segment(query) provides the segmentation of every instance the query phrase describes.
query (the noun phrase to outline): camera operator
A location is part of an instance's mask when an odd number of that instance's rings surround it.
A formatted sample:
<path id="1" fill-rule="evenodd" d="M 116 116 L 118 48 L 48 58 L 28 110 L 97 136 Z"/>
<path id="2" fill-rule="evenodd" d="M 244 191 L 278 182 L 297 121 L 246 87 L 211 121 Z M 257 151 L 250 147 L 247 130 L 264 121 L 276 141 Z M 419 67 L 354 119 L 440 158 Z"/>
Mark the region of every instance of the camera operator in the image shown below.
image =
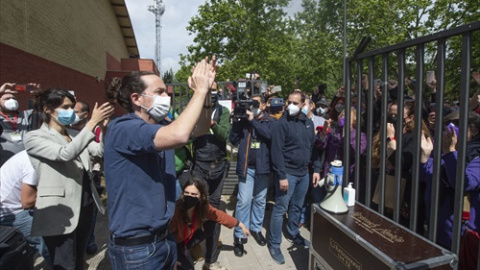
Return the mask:
<path id="1" fill-rule="evenodd" d="M 275 119 L 273 118 L 264 111 L 266 106 L 264 98 L 258 94 L 252 97 L 252 101 L 257 101 L 246 111 L 247 117 L 233 123 L 230 140 L 233 145 L 238 146 L 238 157 L 236 171 L 239 178 L 238 189 L 238 200 L 236 206 L 235 217 L 249 228 L 252 236 L 260 246 L 266 246 L 266 240 L 261 231 L 264 218 L 266 202 L 266 198 L 270 177 L 270 157 L 271 129 Z M 234 254 L 239 257 L 243 256 L 244 252 L 243 244 L 247 242 L 241 229 L 235 227 L 234 238 Z"/>

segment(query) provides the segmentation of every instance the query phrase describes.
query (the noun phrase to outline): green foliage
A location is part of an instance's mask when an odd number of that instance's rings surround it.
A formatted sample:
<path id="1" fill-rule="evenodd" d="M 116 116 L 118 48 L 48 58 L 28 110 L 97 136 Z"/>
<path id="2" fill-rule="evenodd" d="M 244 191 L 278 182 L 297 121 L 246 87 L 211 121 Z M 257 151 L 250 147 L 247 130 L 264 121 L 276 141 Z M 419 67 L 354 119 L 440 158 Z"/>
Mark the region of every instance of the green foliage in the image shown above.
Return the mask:
<path id="1" fill-rule="evenodd" d="M 165 84 L 168 84 L 173 82 L 174 78 L 173 70 L 170 68 L 171 69 L 165 72 L 164 73 L 162 77 L 162 81 L 163 80 Z"/>
<path id="2" fill-rule="evenodd" d="M 206 56 L 217 55 L 219 67 L 217 77 L 218 81 L 235 80 L 250 72 L 257 72 L 271 84 L 281 85 L 285 94 L 293 88 L 295 79 L 299 77 L 299 88 L 308 92 L 317 85 L 327 83 L 327 96 L 332 97 L 343 80 L 343 1 L 333 0 L 302 0 L 303 10 L 291 18 L 284 11 L 290 1 L 286 0 L 209 0 L 199 8 L 198 14 L 192 18 L 187 29 L 191 34 L 195 35 L 194 44 L 188 47 L 189 54 L 182 55 L 181 68 L 175 76 L 179 82 L 185 82 L 194 63 Z M 454 1 L 450 0 L 366 0 L 362 1 L 347 1 L 347 55 L 351 57 L 362 37 L 371 37 L 372 41 L 365 51 L 372 50 L 448 29 L 478 20 L 479 0 Z M 447 98 L 458 94 L 451 89 L 459 89 L 459 68 L 461 57 L 461 38 L 455 38 L 447 41 L 446 80 Z M 436 43 L 425 45 L 425 70 L 436 68 Z M 408 77 L 415 76 L 415 48 L 408 48 L 406 52 L 406 69 L 405 73 Z M 472 67 L 476 68 L 480 67 L 480 44 L 473 38 L 479 38 L 480 33 L 475 33 L 472 37 Z M 388 76 L 397 77 L 398 65 L 395 53 L 390 53 Z M 375 62 L 375 78 L 381 78 L 381 57 L 376 57 Z M 362 73 L 367 73 L 368 67 L 364 61 Z M 353 79 L 358 71 L 353 70 Z"/>

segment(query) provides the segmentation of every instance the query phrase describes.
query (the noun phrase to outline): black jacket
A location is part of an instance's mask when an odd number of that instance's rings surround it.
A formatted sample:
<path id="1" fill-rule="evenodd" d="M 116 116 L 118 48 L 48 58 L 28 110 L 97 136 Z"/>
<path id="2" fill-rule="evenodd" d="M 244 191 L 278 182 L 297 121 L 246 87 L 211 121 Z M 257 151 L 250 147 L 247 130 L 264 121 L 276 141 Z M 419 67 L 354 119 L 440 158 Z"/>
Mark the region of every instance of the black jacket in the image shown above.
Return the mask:
<path id="1" fill-rule="evenodd" d="M 272 131 L 272 126 L 276 120 L 264 112 L 262 118 L 259 120 L 254 119 L 250 122 L 246 120 L 233 123 L 230 135 L 230 141 L 233 145 L 238 146 L 238 154 L 236 172 L 240 177 L 246 177 L 246 173 L 248 165 L 248 161 L 250 150 L 250 145 L 254 133 L 257 140 L 260 141 L 260 148 L 257 152 L 256 159 L 255 173 L 262 174 L 266 174 L 270 173 L 270 148 Z"/>
<path id="2" fill-rule="evenodd" d="M 320 172 L 320 162 L 318 158 L 318 151 L 312 151 L 313 145 L 315 141 L 314 125 L 312 121 L 306 117 L 303 113 L 296 117 L 290 117 L 287 110 L 280 119 L 274 125 L 272 132 L 272 137 L 271 156 L 273 169 L 278 175 L 280 179 L 286 179 L 286 174 L 297 176 L 302 176 L 308 173 L 308 164 L 312 161 L 314 172 Z"/>

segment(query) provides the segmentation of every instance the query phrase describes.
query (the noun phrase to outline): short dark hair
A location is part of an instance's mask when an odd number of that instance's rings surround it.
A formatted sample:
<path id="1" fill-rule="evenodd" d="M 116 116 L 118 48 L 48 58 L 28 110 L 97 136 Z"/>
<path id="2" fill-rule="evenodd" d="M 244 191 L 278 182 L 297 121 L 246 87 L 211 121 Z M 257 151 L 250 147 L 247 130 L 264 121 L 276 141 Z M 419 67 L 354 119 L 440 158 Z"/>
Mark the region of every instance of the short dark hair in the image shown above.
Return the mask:
<path id="1" fill-rule="evenodd" d="M 141 77 L 147 75 L 157 75 L 153 72 L 147 71 L 135 71 L 125 75 L 122 79 L 118 77 L 113 78 L 107 86 L 105 90 L 107 98 L 113 103 L 118 104 L 124 108 L 127 112 L 133 112 L 133 105 L 130 96 L 131 94 L 136 93 L 141 94 L 146 88 L 145 83 Z"/>
<path id="2" fill-rule="evenodd" d="M 263 95 L 259 94 L 255 94 L 250 98 L 256 98 L 256 97 L 260 98 L 260 101 L 263 105 L 265 102 L 265 97 Z"/>
<path id="3" fill-rule="evenodd" d="M 65 90 L 51 88 L 41 91 L 35 92 L 34 97 L 34 111 L 37 112 L 41 122 L 49 122 L 51 118 L 50 115 L 44 112 L 44 108 L 54 111 L 58 107 L 63 104 L 64 98 L 68 98 L 75 106 L 76 102 L 74 97 L 72 94 Z"/>
<path id="4" fill-rule="evenodd" d="M 86 103 L 81 101 L 77 101 L 77 103 L 81 105 L 81 110 L 82 112 L 86 112 L 90 113 L 90 106 Z"/>
<path id="5" fill-rule="evenodd" d="M 301 102 L 304 103 L 306 98 L 307 97 L 303 94 L 304 93 L 298 90 L 295 90 L 291 92 L 290 95 L 300 95 L 301 97 Z"/>

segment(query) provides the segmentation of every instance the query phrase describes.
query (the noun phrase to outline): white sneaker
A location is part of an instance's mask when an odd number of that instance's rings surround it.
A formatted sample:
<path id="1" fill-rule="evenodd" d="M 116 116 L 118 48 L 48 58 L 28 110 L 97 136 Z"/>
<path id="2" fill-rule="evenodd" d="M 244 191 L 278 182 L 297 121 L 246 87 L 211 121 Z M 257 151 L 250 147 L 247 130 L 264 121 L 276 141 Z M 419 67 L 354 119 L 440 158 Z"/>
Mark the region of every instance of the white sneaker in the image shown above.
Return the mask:
<path id="1" fill-rule="evenodd" d="M 203 270 L 228 270 L 228 269 L 220 265 L 221 264 L 217 261 L 218 262 L 212 263 L 211 264 L 205 263 L 203 266 Z"/>

